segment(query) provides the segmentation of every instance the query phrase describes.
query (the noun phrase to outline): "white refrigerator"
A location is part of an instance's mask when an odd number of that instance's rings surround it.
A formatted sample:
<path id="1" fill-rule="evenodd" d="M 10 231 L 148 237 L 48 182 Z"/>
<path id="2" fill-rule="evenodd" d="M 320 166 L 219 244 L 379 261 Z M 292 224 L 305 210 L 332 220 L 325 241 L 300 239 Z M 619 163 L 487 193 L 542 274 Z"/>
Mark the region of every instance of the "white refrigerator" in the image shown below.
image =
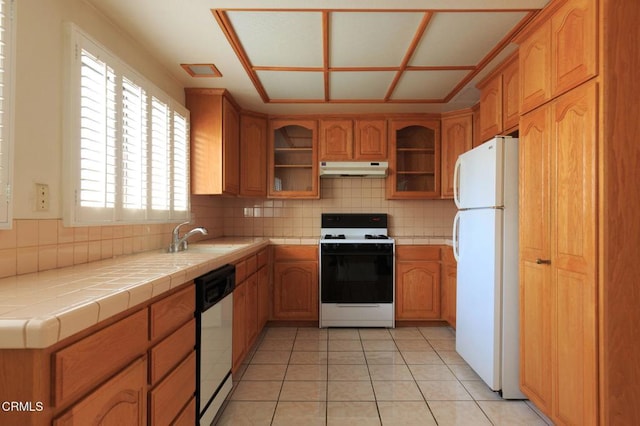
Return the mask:
<path id="1" fill-rule="evenodd" d="M 454 173 L 454 200 L 459 210 L 456 215 L 453 228 L 454 252 L 457 262 L 457 305 L 456 350 L 462 357 L 493 391 L 500 391 L 504 399 L 525 399 L 519 388 L 519 289 L 518 266 L 518 139 L 507 137 L 497 137 L 461 155 L 456 162 Z"/>

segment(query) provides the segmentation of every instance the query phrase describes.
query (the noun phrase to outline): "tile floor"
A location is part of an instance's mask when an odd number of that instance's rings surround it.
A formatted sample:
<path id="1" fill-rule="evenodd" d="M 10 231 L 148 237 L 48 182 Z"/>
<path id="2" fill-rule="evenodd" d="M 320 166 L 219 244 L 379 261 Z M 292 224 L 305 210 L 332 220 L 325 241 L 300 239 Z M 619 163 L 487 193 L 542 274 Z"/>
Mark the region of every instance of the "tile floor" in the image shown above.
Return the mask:
<path id="1" fill-rule="evenodd" d="M 487 387 L 455 351 L 455 333 L 448 327 L 403 328 L 392 329 L 366 329 L 267 328 L 234 378 L 234 387 L 216 425 L 386 425 L 473 425 L 548 425 L 526 401 L 505 401 Z"/>

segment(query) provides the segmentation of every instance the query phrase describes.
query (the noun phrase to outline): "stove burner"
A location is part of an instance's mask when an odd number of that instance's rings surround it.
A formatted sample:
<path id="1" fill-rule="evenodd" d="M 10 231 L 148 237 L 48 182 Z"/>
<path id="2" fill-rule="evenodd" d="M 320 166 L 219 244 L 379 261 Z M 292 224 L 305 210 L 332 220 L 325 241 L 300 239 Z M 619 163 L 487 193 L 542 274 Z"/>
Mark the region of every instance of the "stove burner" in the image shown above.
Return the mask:
<path id="1" fill-rule="evenodd" d="M 343 234 L 336 235 L 328 234 L 324 236 L 324 239 L 330 240 L 331 239 L 346 239 L 346 236 Z"/>
<path id="2" fill-rule="evenodd" d="M 366 234 L 365 237 L 365 239 L 380 239 L 378 240 L 385 239 L 389 239 L 389 237 L 385 235 L 379 234 L 378 235 Z"/>

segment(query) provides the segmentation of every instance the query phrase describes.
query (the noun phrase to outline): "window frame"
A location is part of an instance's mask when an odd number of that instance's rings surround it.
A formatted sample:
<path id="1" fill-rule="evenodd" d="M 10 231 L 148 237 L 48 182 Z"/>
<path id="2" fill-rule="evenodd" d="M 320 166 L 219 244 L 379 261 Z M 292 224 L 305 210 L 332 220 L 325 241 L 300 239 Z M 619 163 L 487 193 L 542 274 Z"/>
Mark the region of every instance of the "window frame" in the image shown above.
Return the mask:
<path id="1" fill-rule="evenodd" d="M 66 226 L 82 226 L 106 224 L 129 224 L 162 223 L 184 221 L 190 219 L 189 158 L 189 111 L 72 23 L 66 23 L 65 28 L 68 63 L 65 75 L 65 111 L 63 171 L 64 175 L 63 206 L 63 219 Z M 116 107 L 112 117 L 105 113 L 104 118 L 99 112 L 85 119 L 84 123 L 91 122 L 92 117 L 106 120 L 105 131 L 87 145 L 83 145 L 81 125 L 83 121 L 82 115 L 91 109 L 82 110 L 82 87 L 83 51 L 94 57 L 113 72 L 114 97 L 110 99 L 105 95 L 104 105 Z M 98 156 L 98 163 L 112 160 L 115 165 L 115 175 L 106 186 L 105 191 L 95 204 L 104 203 L 97 207 L 86 206 L 91 201 L 84 198 L 82 172 L 83 161 L 80 150 L 99 139 L 104 136 L 106 141 L 114 140 L 115 152 L 110 158 Z M 126 122 L 125 112 L 136 112 L 126 108 L 125 79 L 129 88 L 134 87 L 142 91 L 145 104 L 141 107 L 139 120 L 134 115 L 132 122 L 138 121 L 145 127 L 140 140 L 141 156 L 133 159 L 142 163 L 132 165 L 136 169 L 127 169 L 127 164 L 133 164 L 125 153 L 125 148 L 130 148 L 131 144 L 127 145 L 125 130 L 130 130 Z M 152 99 L 159 99 L 167 108 L 165 136 L 167 160 L 154 169 L 152 114 Z M 124 186 L 132 179 L 126 180 L 128 171 L 145 173 L 140 196 L 146 201 L 145 205 L 127 209 L 125 202 L 126 192 L 135 186 Z M 152 194 L 152 177 L 155 170 L 160 170 L 168 176 L 164 194 L 169 199 L 162 209 L 154 209 Z M 175 113 L 185 119 L 186 134 L 177 135 L 173 126 Z M 176 209 L 175 193 L 186 194 L 186 210 Z M 176 153 L 177 136 L 183 136 L 187 139 L 180 142 L 187 152 Z M 186 167 L 175 169 L 175 157 L 186 158 Z M 175 188 L 180 182 L 185 188 Z M 98 77 L 106 76 L 96 71 Z M 184 196 L 180 202 L 184 206 Z"/>
<path id="2" fill-rule="evenodd" d="M 13 188 L 14 150 L 15 80 L 15 70 L 16 44 L 17 2 L 13 0 L 0 0 L 4 14 L 4 18 L 0 24 L 3 35 L 1 42 L 5 45 L 1 71 L 3 75 L 0 94 L 0 150 L 0 229 L 11 229 L 13 224 L 13 199 L 12 192 Z"/>

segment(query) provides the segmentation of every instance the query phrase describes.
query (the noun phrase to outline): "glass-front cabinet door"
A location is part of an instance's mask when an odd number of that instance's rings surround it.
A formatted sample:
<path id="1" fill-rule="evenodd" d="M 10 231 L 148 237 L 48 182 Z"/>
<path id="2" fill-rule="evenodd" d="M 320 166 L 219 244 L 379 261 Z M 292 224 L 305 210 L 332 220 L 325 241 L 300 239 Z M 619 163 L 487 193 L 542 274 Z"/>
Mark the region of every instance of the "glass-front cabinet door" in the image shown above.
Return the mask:
<path id="1" fill-rule="evenodd" d="M 318 180 L 317 141 L 317 122 L 312 120 L 278 120 L 270 120 L 269 155 L 269 187 L 268 196 L 272 198 L 319 198 Z"/>
<path id="2" fill-rule="evenodd" d="M 389 156 L 389 176 L 387 180 L 387 199 L 439 198 L 440 193 L 440 120 L 391 120 L 389 128 L 390 151 Z"/>

